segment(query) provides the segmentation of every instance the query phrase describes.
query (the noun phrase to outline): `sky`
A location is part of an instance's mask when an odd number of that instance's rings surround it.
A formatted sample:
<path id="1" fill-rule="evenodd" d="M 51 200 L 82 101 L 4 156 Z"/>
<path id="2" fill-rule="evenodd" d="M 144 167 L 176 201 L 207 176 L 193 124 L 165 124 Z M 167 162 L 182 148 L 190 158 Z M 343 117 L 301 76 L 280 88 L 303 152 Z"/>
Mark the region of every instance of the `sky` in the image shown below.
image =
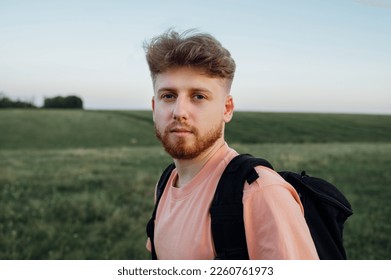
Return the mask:
<path id="1" fill-rule="evenodd" d="M 125 110 L 136 109 L 150 109 L 153 90 L 143 48 L 143 43 L 171 28 L 181 32 L 191 28 L 212 34 L 230 51 L 237 64 L 237 68 L 231 92 L 237 110 L 276 112 L 315 112 L 340 113 L 391 114 L 391 0 L 208 0 L 189 1 L 181 0 L 126 0 L 61 0 L 0 0 L 0 92 L 12 99 L 32 102 L 41 107 L 45 97 L 76 95 L 83 99 L 85 109 Z"/>

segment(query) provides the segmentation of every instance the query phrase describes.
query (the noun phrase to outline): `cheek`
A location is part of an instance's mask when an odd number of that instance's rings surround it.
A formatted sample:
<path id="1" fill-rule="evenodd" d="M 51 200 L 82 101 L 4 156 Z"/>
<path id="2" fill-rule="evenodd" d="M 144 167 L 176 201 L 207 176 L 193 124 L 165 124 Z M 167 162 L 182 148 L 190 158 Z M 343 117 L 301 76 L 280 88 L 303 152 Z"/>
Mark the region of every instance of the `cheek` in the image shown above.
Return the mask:
<path id="1" fill-rule="evenodd" d="M 224 121 L 223 111 L 219 110 L 218 108 L 214 108 L 214 109 L 206 113 L 204 112 L 198 115 L 198 118 L 202 124 L 204 130 L 208 130 L 212 127 L 214 127 Z"/>
<path id="2" fill-rule="evenodd" d="M 160 104 L 156 103 L 155 102 L 154 112 L 153 110 L 153 115 L 155 119 L 156 120 L 160 120 L 166 113 L 167 115 L 167 110 L 164 110 Z"/>
<path id="3" fill-rule="evenodd" d="M 153 120 L 156 126 L 159 128 L 165 127 L 170 121 L 171 120 L 170 116 L 171 116 L 167 110 L 163 110 L 158 106 L 156 106 L 154 111 L 153 114 Z"/>

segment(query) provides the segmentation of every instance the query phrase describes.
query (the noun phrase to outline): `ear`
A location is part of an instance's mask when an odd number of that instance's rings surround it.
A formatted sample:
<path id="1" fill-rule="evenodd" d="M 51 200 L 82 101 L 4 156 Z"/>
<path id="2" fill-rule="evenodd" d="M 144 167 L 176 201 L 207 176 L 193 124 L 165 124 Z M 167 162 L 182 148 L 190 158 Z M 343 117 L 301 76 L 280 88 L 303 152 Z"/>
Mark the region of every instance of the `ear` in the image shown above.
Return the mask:
<path id="1" fill-rule="evenodd" d="M 234 107 L 234 103 L 233 98 L 231 95 L 227 95 L 225 102 L 224 114 L 224 118 L 223 118 L 225 123 L 226 123 L 230 122 L 233 116 Z"/>
<path id="2" fill-rule="evenodd" d="M 152 105 L 153 121 L 155 121 L 155 113 L 154 115 L 155 109 L 155 96 L 153 96 L 151 102 L 152 100 L 151 105 Z"/>

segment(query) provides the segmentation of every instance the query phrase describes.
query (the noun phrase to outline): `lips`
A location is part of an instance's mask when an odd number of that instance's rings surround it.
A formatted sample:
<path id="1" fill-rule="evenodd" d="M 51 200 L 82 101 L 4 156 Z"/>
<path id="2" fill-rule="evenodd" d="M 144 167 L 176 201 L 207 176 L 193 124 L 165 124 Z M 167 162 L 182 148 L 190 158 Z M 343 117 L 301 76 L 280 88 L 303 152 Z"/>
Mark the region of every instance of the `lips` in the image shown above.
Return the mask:
<path id="1" fill-rule="evenodd" d="M 176 123 L 174 123 L 170 125 L 166 131 L 167 131 L 171 133 L 183 134 L 190 133 L 194 133 L 194 129 L 192 127 L 182 124 Z"/>
<path id="2" fill-rule="evenodd" d="M 193 132 L 189 129 L 183 128 L 174 128 L 170 129 L 170 132 L 175 133 L 191 133 Z"/>

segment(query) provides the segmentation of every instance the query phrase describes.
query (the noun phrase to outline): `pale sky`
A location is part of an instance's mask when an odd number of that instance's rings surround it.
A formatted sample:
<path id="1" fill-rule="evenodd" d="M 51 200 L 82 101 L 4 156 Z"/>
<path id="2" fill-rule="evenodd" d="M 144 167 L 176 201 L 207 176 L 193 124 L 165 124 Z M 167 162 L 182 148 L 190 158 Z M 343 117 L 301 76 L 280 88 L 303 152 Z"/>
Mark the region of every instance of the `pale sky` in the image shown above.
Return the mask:
<path id="1" fill-rule="evenodd" d="M 130 0 L 61 0 L 0 0 L 0 91 L 12 99 L 34 102 L 38 106 L 42 105 L 44 97 L 75 95 L 82 97 L 85 109 L 150 109 L 153 90 L 142 46 L 144 42 L 174 26 L 179 32 L 192 28 L 212 34 L 230 51 L 237 64 L 237 70 L 231 92 L 238 110 L 266 111 L 369 113 L 391 114 L 391 0 L 208 0 L 189 1 L 179 0 L 134 1 Z"/>

